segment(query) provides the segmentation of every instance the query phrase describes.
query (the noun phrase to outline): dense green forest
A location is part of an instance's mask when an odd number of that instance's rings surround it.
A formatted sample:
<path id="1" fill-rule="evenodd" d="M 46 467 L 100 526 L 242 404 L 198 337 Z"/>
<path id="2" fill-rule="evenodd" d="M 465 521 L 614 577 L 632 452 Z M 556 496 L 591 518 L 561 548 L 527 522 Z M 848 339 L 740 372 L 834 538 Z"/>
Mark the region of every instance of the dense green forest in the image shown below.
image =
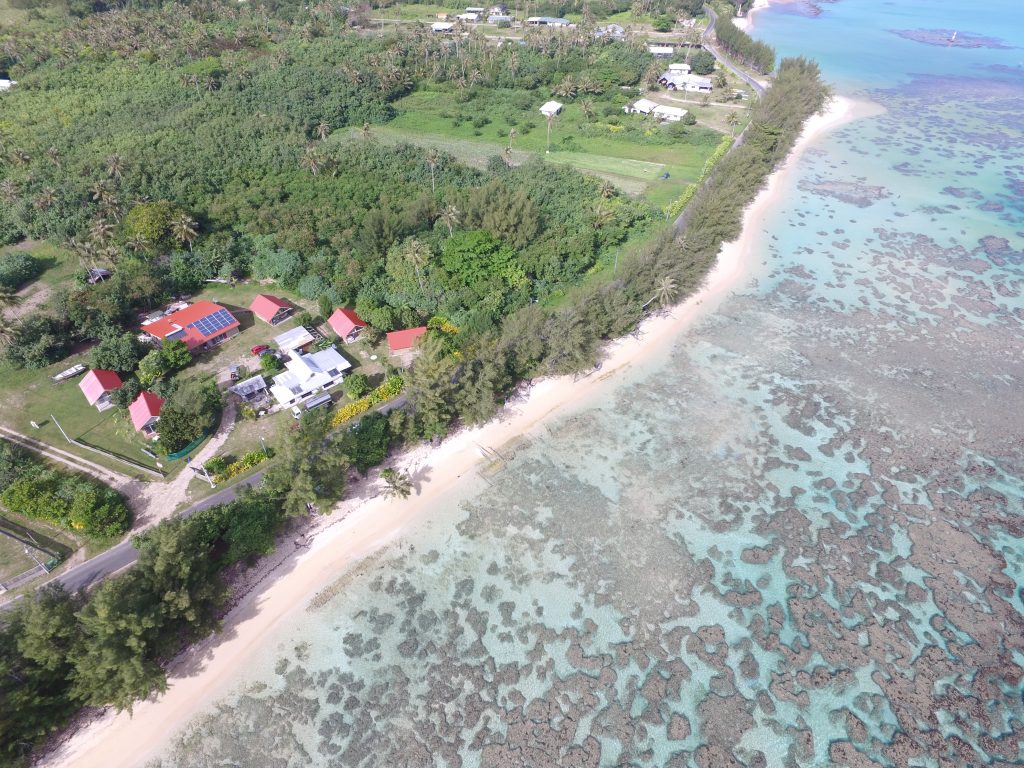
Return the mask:
<path id="1" fill-rule="evenodd" d="M 715 36 L 727 55 L 749 66 L 760 74 L 767 74 L 773 70 L 775 63 L 775 52 L 772 47 L 760 41 L 755 40 L 748 34 L 733 23 L 731 17 L 719 16 L 714 26 Z"/>

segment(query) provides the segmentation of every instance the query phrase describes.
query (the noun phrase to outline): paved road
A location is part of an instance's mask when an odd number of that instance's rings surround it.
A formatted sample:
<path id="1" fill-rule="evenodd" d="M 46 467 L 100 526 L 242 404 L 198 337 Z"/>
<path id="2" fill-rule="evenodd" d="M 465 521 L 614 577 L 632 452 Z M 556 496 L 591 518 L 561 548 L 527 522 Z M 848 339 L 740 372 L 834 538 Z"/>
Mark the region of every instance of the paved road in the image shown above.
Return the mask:
<path id="1" fill-rule="evenodd" d="M 710 20 L 709 25 L 703 35 L 701 43 L 704 48 L 713 54 L 717 61 L 736 75 L 753 88 L 760 98 L 766 91 L 766 86 L 734 65 L 728 58 L 718 51 L 715 45 L 710 42 L 710 36 L 713 32 L 718 17 L 716 13 L 710 6 L 706 5 L 704 9 Z"/>
<path id="2" fill-rule="evenodd" d="M 113 573 L 132 565 L 138 559 L 138 552 L 129 539 L 61 574 L 47 583 L 60 583 L 68 592 L 74 592 L 87 587 Z M 188 517 L 202 510 L 218 504 L 223 504 L 234 500 L 239 490 L 257 484 L 262 478 L 265 470 L 261 470 L 233 485 L 220 491 L 184 510 L 179 516 Z"/>

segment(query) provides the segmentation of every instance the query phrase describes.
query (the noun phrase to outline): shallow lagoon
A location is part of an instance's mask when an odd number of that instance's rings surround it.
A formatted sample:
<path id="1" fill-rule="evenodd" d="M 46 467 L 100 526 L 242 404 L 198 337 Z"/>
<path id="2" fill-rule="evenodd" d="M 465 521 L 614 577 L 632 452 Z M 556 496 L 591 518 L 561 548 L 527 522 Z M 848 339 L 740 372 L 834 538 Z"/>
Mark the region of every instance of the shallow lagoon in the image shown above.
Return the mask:
<path id="1" fill-rule="evenodd" d="M 765 223 L 763 258 L 749 285 L 657 363 L 620 380 L 599 403 L 583 403 L 510 448 L 505 470 L 472 484 L 398 544 L 345 577 L 335 596 L 312 604 L 299 623 L 273 639 L 237 689 L 178 738 L 160 765 L 361 766 L 615 766 L 1018 765 L 1023 761 L 1024 547 L 1024 73 L 1024 19 L 1004 0 L 983 17 L 947 1 L 893 5 L 877 0 L 844 0 L 811 13 L 772 9 L 757 17 L 756 31 L 784 51 L 817 57 L 843 92 L 871 97 L 888 112 L 848 126 L 802 158 L 783 205 Z M 948 28 L 1019 48 L 937 46 L 892 32 Z"/>

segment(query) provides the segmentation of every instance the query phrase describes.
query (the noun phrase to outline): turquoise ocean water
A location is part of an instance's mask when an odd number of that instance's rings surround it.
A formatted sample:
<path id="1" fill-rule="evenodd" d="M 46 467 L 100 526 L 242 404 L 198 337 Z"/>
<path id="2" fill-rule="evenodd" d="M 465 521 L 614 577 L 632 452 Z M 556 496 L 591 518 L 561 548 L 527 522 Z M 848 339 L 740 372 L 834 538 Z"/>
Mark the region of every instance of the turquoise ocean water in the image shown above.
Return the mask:
<path id="1" fill-rule="evenodd" d="M 155 763 L 164 766 L 963 766 L 1024 764 L 1024 501 L 1024 12 L 1018 0 L 984 2 L 843 0 L 827 4 L 775 6 L 757 16 L 755 32 L 783 52 L 816 58 L 839 92 L 881 103 L 886 113 L 847 126 L 805 154 L 764 226 L 755 275 L 722 308 L 654 362 L 524 438 L 503 472 L 470 482 L 400 543 L 366 563 L 267 644 L 232 692 L 196 718 Z"/>

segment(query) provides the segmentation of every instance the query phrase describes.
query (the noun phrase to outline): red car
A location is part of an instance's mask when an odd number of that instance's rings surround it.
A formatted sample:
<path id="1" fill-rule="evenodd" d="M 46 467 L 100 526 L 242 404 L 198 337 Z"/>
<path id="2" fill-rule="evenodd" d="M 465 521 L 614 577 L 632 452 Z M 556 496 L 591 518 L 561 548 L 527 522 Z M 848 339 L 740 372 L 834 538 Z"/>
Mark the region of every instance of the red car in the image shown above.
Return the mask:
<path id="1" fill-rule="evenodd" d="M 272 351 L 268 345 L 258 345 L 251 348 L 251 353 L 255 356 L 260 356 L 268 352 Z"/>

